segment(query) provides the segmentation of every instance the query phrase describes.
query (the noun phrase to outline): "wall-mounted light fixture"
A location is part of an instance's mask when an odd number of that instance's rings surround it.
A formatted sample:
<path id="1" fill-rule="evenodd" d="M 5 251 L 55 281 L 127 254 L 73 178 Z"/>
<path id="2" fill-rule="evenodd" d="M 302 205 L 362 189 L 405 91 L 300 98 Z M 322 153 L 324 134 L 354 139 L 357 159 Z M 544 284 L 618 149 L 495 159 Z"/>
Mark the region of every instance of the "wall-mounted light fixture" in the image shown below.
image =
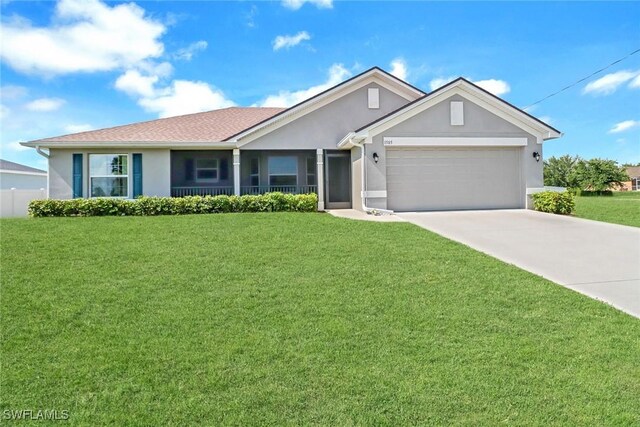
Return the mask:
<path id="1" fill-rule="evenodd" d="M 375 151 L 372 156 L 375 163 L 378 163 L 379 159 L 379 156 Z"/>
<path id="2" fill-rule="evenodd" d="M 533 152 L 533 158 L 538 162 L 540 161 L 541 157 L 540 153 L 538 152 Z"/>

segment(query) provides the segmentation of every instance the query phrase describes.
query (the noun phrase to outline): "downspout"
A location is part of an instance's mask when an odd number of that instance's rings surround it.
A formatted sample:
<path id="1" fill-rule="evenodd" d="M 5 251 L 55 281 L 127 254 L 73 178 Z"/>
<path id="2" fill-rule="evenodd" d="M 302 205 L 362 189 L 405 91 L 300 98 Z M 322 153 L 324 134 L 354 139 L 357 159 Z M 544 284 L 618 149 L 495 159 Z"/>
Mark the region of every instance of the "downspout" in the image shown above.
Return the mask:
<path id="1" fill-rule="evenodd" d="M 36 152 L 48 160 L 50 158 L 50 154 L 45 152 L 41 149 L 39 145 L 36 145 L 35 148 Z M 47 183 L 46 194 L 47 200 L 49 197 L 49 187 L 50 187 L 49 183 L 50 179 L 49 172 L 49 165 L 47 161 Z"/>
<path id="2" fill-rule="evenodd" d="M 50 155 L 42 150 L 39 145 L 36 145 L 35 148 L 36 152 L 40 155 L 46 158 L 47 159 L 49 159 Z"/>
<path id="3" fill-rule="evenodd" d="M 361 206 L 363 211 L 367 213 L 376 215 L 380 213 L 392 214 L 394 212 L 392 210 L 373 208 L 366 206 L 366 151 L 365 144 L 356 142 L 352 138 L 350 141 L 353 145 L 358 147 L 362 149 L 361 181 Z"/>

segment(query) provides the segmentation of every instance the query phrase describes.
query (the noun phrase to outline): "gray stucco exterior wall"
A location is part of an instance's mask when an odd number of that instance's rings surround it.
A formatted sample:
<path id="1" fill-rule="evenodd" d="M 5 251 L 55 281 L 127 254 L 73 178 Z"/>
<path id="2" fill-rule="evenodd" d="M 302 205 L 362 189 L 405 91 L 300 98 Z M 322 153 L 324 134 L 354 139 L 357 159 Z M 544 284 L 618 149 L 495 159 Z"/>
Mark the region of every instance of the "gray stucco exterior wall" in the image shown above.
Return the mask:
<path id="1" fill-rule="evenodd" d="M 537 143 L 537 138 L 511 123 L 497 116 L 460 95 L 454 95 L 372 138 L 372 144 L 367 145 L 365 162 L 367 182 L 367 191 L 387 191 L 386 171 L 387 167 L 386 154 L 386 148 L 383 144 L 383 137 L 523 137 L 527 138 L 527 146 L 523 147 L 521 151 L 522 178 L 525 188 L 538 187 L 543 187 L 543 161 L 537 162 L 532 158 L 532 153 L 536 151 L 542 155 L 542 145 Z M 451 126 L 450 121 L 450 101 L 462 101 L 464 105 L 464 126 Z M 387 209 L 387 198 L 367 198 L 367 205 L 374 208 Z M 379 156 L 378 164 L 374 162 L 372 156 L 375 151 Z"/>
<path id="2" fill-rule="evenodd" d="M 348 94 L 290 123 L 240 147 L 241 150 L 271 149 L 275 150 L 286 149 L 336 149 L 336 144 L 348 133 L 375 120 L 380 117 L 408 103 L 409 101 L 375 83 L 371 83 Z M 379 88 L 380 109 L 368 109 L 368 88 Z"/>
<path id="3" fill-rule="evenodd" d="M 143 194 L 150 196 L 170 196 L 170 149 L 164 149 L 107 148 L 95 149 L 64 149 L 50 149 L 49 166 L 49 197 L 53 199 L 71 199 L 73 194 L 72 159 L 74 153 L 83 153 L 83 197 L 89 197 L 89 178 L 88 155 L 104 153 L 111 154 L 129 154 L 129 165 L 131 165 L 131 153 L 142 153 L 143 171 Z M 130 170 L 129 175 L 129 194 L 133 194 L 133 182 Z"/>

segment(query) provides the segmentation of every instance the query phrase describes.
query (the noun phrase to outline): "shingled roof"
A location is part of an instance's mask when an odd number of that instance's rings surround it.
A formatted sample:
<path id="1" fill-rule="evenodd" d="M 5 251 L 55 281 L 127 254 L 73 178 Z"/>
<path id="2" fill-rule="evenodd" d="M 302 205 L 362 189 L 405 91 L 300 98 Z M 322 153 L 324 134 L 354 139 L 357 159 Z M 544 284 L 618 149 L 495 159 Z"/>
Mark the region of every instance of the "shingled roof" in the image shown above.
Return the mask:
<path id="1" fill-rule="evenodd" d="M 76 142 L 80 143 L 93 142 L 213 142 L 220 142 L 252 126 L 281 112 L 284 108 L 240 107 L 232 107 L 223 109 L 153 120 L 108 128 L 36 140 L 31 142 Z"/>
<path id="2" fill-rule="evenodd" d="M 39 169 L 6 160 L 0 159 L 0 170 L 4 172 L 13 172 L 30 173 L 45 174 L 48 173 L 44 170 Z"/>

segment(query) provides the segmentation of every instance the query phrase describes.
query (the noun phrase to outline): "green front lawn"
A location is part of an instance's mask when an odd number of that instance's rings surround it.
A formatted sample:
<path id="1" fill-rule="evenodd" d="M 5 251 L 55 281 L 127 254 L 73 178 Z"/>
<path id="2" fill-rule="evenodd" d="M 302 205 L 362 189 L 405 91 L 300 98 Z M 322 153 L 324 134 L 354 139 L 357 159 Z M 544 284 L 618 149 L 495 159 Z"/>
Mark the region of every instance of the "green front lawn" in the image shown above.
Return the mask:
<path id="1" fill-rule="evenodd" d="M 640 227 L 640 192 L 614 192 L 614 196 L 602 196 L 576 197 L 576 204 L 575 215 L 583 218 L 625 225 Z"/>
<path id="2" fill-rule="evenodd" d="M 448 425 L 638 425 L 640 421 L 640 321 L 613 308 L 409 224 L 356 222 L 319 214 L 229 214 L 171 217 L 60 218 L 1 221 L 1 410 L 48 409 L 70 410 L 70 425 L 389 425 L 425 424 Z"/>

